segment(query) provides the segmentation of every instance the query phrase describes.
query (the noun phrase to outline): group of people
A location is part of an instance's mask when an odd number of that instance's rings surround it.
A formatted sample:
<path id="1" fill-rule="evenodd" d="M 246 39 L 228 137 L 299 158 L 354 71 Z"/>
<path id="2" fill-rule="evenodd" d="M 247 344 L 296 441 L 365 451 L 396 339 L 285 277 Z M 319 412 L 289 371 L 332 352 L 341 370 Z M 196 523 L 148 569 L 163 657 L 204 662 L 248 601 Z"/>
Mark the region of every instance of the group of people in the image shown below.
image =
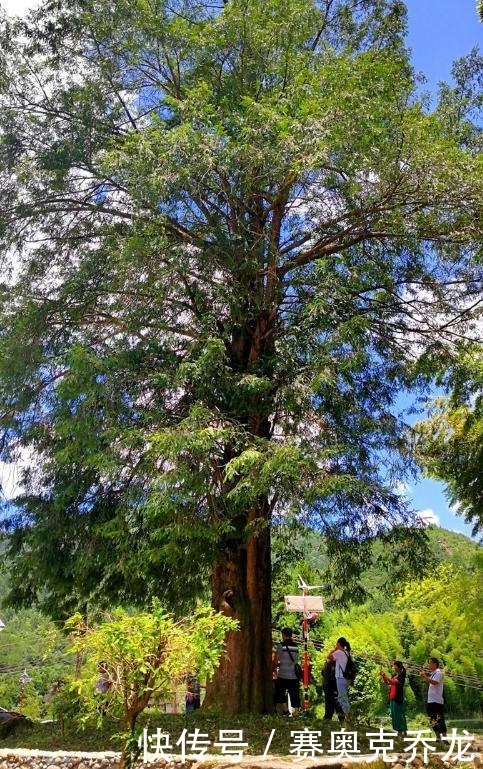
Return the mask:
<path id="1" fill-rule="evenodd" d="M 426 710 L 438 741 L 442 742 L 447 736 L 447 731 L 444 714 L 443 673 L 439 666 L 439 660 L 435 657 L 430 657 L 428 661 L 428 671 L 422 669 L 418 675 L 428 683 L 427 701 Z M 381 670 L 380 675 L 382 679 L 389 687 L 389 697 L 392 727 L 400 735 L 405 736 L 407 732 L 407 725 L 405 713 L 404 688 L 406 677 L 406 670 L 402 662 L 395 659 L 392 664 L 393 670 L 390 676 Z"/>
<path id="2" fill-rule="evenodd" d="M 351 656 L 351 647 L 346 638 L 341 637 L 327 655 L 322 674 L 322 678 L 325 706 L 324 720 L 332 720 L 335 712 L 341 724 L 350 720 L 350 703 L 348 694 L 349 680 L 345 675 Z M 277 714 L 289 715 L 289 698 L 293 716 L 300 710 L 300 685 L 297 673 L 298 659 L 298 647 L 291 628 L 282 628 L 282 640 L 274 651 L 273 659 L 274 681 L 274 697 Z M 428 671 L 421 670 L 419 676 L 428 683 L 427 704 L 427 713 L 438 741 L 443 741 L 446 737 L 446 727 L 444 715 L 443 674 L 437 658 L 431 656 L 428 661 Z M 392 728 L 400 736 L 406 736 L 407 730 L 404 690 L 406 678 L 406 670 L 401 660 L 393 660 L 392 671 L 388 676 L 382 669 L 380 673 L 381 680 L 389 687 L 389 698 Z"/>
<path id="3" fill-rule="evenodd" d="M 282 629 L 282 641 L 277 646 L 272 657 L 274 677 L 274 699 L 276 712 L 282 715 L 289 715 L 289 701 L 292 715 L 296 715 L 301 707 L 300 694 L 300 681 L 298 657 L 298 645 L 293 639 L 293 632 L 291 628 L 286 627 Z M 350 645 L 345 638 L 341 637 L 334 648 L 329 652 L 323 674 L 323 685 L 326 709 L 324 718 L 331 719 L 335 711 L 341 722 L 348 719 L 350 705 L 347 692 L 348 682 L 344 675 L 350 656 Z"/>

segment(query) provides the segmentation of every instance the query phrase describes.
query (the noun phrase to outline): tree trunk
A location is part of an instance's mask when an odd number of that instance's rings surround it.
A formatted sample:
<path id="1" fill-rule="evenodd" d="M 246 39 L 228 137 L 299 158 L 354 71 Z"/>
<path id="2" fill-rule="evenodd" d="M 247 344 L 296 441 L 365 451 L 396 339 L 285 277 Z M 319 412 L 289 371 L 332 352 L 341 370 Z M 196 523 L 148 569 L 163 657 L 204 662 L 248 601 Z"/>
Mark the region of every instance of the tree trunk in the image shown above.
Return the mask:
<path id="1" fill-rule="evenodd" d="M 236 522 L 236 534 L 225 542 L 213 567 L 212 578 L 212 604 L 214 608 L 238 620 L 240 629 L 228 633 L 226 651 L 219 668 L 207 688 L 205 706 L 221 707 L 226 713 L 272 713 L 273 707 L 271 607 L 271 543 L 270 524 L 271 512 L 268 499 L 264 496 L 249 510 L 244 518 Z M 241 325 L 231 344 L 231 358 L 235 369 L 250 371 L 264 358 L 273 355 L 276 308 L 260 312 L 252 326 Z M 259 411 L 256 396 L 250 404 L 250 417 L 238 417 L 252 435 L 270 439 L 270 426 L 266 405 Z"/>
<path id="2" fill-rule="evenodd" d="M 226 652 L 212 682 L 207 687 L 205 706 L 219 706 L 227 713 L 241 713 L 245 712 L 268 713 L 273 711 L 271 656 L 271 570 L 268 504 L 266 500 L 248 512 L 246 522 L 250 530 L 252 524 L 257 532 L 244 541 L 227 543 L 223 554 L 214 565 L 212 577 L 212 603 L 214 608 L 239 620 L 239 630 L 228 632 Z"/>
<path id="3" fill-rule="evenodd" d="M 130 769 L 139 757 L 141 751 L 137 744 L 137 740 L 135 738 L 135 733 L 137 717 L 137 714 L 129 711 L 125 717 L 128 734 L 124 739 L 124 743 L 121 752 L 119 765 L 119 769 Z"/>

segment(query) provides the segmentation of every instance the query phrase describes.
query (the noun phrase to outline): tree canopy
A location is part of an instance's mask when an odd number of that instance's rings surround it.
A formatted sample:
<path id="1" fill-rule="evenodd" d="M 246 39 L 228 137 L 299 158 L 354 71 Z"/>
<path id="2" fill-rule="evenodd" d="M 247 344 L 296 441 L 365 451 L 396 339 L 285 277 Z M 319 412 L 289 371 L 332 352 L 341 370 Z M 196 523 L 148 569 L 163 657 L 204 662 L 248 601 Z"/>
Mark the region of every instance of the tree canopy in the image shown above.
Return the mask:
<path id="1" fill-rule="evenodd" d="M 178 607 L 211 584 L 213 606 L 240 620 L 240 632 L 229 639 L 230 666 L 223 664 L 211 690 L 232 709 L 264 710 L 270 704 L 270 524 L 294 515 L 326 533 L 334 583 L 342 598 L 359 593 L 358 573 L 378 532 L 398 554 L 412 516 L 393 488 L 411 462 L 411 441 L 393 406 L 399 390 L 423 380 L 446 348 L 473 337 L 471 313 L 479 289 L 476 267 L 483 185 L 474 118 L 476 57 L 461 65 L 458 86 L 444 89 L 434 111 L 418 93 L 404 44 L 405 8 L 398 0 L 233 0 L 219 8 L 202 2 L 51 0 L 24 22 L 3 20 L 0 72 L 1 239 L 4 264 L 10 274 L 2 288 L 0 390 L 3 458 L 13 458 L 20 447 L 33 457 L 15 513 L 10 518 L 15 600 L 39 600 L 48 611 L 66 613 L 85 602 L 101 603 L 107 599 L 143 603 L 154 594 Z"/>

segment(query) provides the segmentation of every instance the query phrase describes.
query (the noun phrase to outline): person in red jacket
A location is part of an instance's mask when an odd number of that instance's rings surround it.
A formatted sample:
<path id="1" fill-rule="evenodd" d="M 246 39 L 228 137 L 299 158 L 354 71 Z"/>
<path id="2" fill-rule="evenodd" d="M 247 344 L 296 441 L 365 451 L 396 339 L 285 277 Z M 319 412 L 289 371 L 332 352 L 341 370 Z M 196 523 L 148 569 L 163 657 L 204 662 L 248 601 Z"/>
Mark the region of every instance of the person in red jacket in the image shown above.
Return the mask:
<path id="1" fill-rule="evenodd" d="M 380 671 L 381 678 L 389 687 L 389 697 L 392 726 L 393 730 L 397 732 L 399 736 L 406 736 L 407 730 L 407 723 L 405 714 L 404 691 L 404 687 L 406 676 L 406 671 L 402 662 L 398 660 L 392 661 L 393 673 L 391 676 L 387 676 L 384 671 Z"/>

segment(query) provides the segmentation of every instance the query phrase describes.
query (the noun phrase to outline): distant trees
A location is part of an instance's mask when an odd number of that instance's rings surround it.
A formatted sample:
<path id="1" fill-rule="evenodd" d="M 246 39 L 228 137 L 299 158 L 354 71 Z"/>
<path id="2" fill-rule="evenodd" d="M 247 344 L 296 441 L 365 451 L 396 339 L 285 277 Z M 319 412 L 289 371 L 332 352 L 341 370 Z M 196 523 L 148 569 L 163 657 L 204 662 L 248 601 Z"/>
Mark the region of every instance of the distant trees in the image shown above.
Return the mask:
<path id="1" fill-rule="evenodd" d="M 478 714 L 483 703 L 479 684 L 483 678 L 483 666 L 480 653 L 482 631 L 480 587 L 483 574 L 483 562 L 480 553 L 459 570 L 447 563 L 441 565 L 429 576 L 408 583 L 394 599 L 391 608 L 381 612 L 375 612 L 371 603 L 342 612 L 324 615 L 321 621 L 325 638 L 329 645 L 341 633 L 350 640 L 355 656 L 360 653 L 364 666 L 364 677 L 356 685 L 354 700 L 361 714 L 373 716 L 384 711 L 387 701 L 387 691 L 379 687 L 376 672 L 381 663 L 371 661 L 370 656 L 376 654 L 389 661 L 395 658 L 418 665 L 425 665 L 429 656 L 438 656 L 449 674 L 445 680 L 445 699 L 449 713 L 460 716 Z M 417 675 L 409 674 L 406 693 L 411 713 L 417 714 L 423 706 L 424 690 Z M 467 678 L 458 679 L 459 675 Z"/>
<path id="2" fill-rule="evenodd" d="M 481 345 L 462 348 L 457 358 L 452 364 L 448 361 L 441 379 L 450 391 L 449 397 L 439 397 L 432 402 L 428 419 L 417 424 L 415 430 L 417 438 L 417 451 L 418 459 L 429 475 L 444 482 L 451 502 L 472 526 L 474 535 L 483 533 L 483 416 L 483 350 Z"/>
<path id="3" fill-rule="evenodd" d="M 73 669 L 73 656 L 67 654 L 68 642 L 60 627 L 34 609 L 25 609 L 15 612 L 10 609 L 1 613 L 6 625 L 0 640 L 2 673 L 0 673 L 0 702 L 2 707 L 14 710 L 19 708 L 20 704 L 23 713 L 32 718 L 40 718 L 51 717 L 50 696 L 54 682 L 70 677 Z M 25 668 L 31 681 L 23 687 L 19 680 Z"/>

